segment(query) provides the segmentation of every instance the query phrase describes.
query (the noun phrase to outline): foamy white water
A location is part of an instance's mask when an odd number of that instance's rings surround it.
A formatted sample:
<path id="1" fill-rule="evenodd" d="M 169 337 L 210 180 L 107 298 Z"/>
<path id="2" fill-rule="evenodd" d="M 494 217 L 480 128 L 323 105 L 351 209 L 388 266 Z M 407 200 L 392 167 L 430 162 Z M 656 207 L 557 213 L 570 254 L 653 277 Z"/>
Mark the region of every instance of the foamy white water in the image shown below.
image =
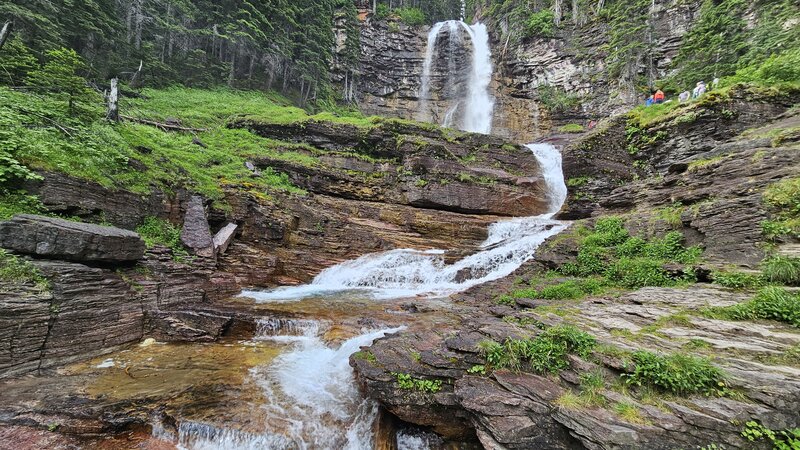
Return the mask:
<path id="1" fill-rule="evenodd" d="M 430 29 L 427 39 L 427 43 L 425 56 L 423 62 L 423 69 L 421 79 L 420 105 L 419 106 L 420 111 L 423 115 L 420 120 L 431 120 L 428 116 L 428 106 L 430 95 L 430 86 L 432 65 L 435 53 L 438 36 L 447 22 L 438 22 Z"/>
<path id="2" fill-rule="evenodd" d="M 440 297 L 463 291 L 471 287 L 507 276 L 534 256 L 536 250 L 542 242 L 566 228 L 567 224 L 551 218 L 560 209 L 566 197 L 566 189 L 561 168 L 561 154 L 550 144 L 533 144 L 528 147 L 533 151 L 539 162 L 548 187 L 550 212 L 544 215 L 506 220 L 490 225 L 488 232 L 488 237 L 477 252 L 452 264 L 445 264 L 442 250 L 425 251 L 402 249 L 368 255 L 328 268 L 315 277 L 311 284 L 274 289 L 269 291 L 245 291 L 239 295 L 253 298 L 259 302 L 280 302 L 295 301 L 309 297 L 351 291 L 377 299 L 387 299 L 419 296 Z"/>
<path id="3" fill-rule="evenodd" d="M 313 326 L 311 320 L 279 319 L 266 319 L 259 324 L 256 339 L 273 339 L 285 332 L 284 337 L 299 335 L 305 338 L 293 341 L 291 349 L 277 357 L 270 365 L 250 369 L 251 379 L 263 389 L 268 402 L 263 407 L 268 418 L 264 432 L 246 431 L 199 422 L 181 421 L 176 433 L 165 430 L 159 423 L 154 424 L 153 436 L 175 443 L 179 449 L 192 450 L 334 449 L 363 450 L 373 448 L 374 437 L 373 425 L 378 413 L 378 404 L 361 396 L 353 381 L 353 371 L 349 364 L 349 357 L 363 346 L 369 345 L 376 339 L 403 329 L 402 327 L 368 332 L 345 341 L 337 348 L 328 347 L 319 336 L 320 325 Z"/>
<path id="4" fill-rule="evenodd" d="M 264 406 L 269 416 L 281 421 L 282 435 L 292 443 L 293 448 L 306 449 L 331 448 L 359 450 L 373 448 L 373 424 L 378 412 L 378 405 L 374 401 L 362 398 L 353 382 L 353 371 L 349 364 L 349 357 L 362 347 L 387 334 L 397 332 L 403 328 L 394 328 L 366 333 L 348 340 L 335 349 L 327 346 L 320 338 L 298 341 L 296 349 L 280 355 L 271 365 L 251 370 L 251 374 L 263 390 L 270 403 Z"/>
<path id="5" fill-rule="evenodd" d="M 433 62 L 437 55 L 436 44 L 443 29 L 447 27 L 449 34 L 449 55 L 442 56 L 448 58 L 448 81 L 445 86 L 453 86 L 459 71 L 455 64 L 454 54 L 458 45 L 462 43 L 462 30 L 468 35 L 472 46 L 472 57 L 469 69 L 469 76 L 465 103 L 453 98 L 451 104 L 440 121 L 441 125 L 448 127 L 456 125 L 455 118 L 463 107 L 459 128 L 465 131 L 487 134 L 491 132 L 494 104 L 494 100 L 489 89 L 493 71 L 488 31 L 484 24 L 478 23 L 471 26 L 463 22 L 463 12 L 461 21 L 452 20 L 437 23 L 429 31 L 422 72 L 419 104 L 420 120 L 431 121 L 429 106 L 431 95 L 431 81 Z"/>
<path id="6" fill-rule="evenodd" d="M 464 122 L 462 128 L 465 131 L 487 134 L 491 133 L 494 105 L 494 100 L 489 91 L 493 71 L 491 59 L 491 52 L 487 27 L 480 22 L 470 26 L 462 22 L 470 37 L 473 44 L 472 67 L 470 76 Z"/>

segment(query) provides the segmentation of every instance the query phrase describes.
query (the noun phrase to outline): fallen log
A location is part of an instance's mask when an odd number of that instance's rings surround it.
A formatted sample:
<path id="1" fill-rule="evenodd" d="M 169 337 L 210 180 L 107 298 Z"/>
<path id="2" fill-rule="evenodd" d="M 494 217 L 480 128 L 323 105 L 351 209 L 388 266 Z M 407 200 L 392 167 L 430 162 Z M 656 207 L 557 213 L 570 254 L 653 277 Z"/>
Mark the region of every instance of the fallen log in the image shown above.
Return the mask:
<path id="1" fill-rule="evenodd" d="M 194 133 L 199 132 L 204 132 L 208 129 L 185 127 L 177 125 L 166 123 L 124 115 L 120 115 L 121 119 L 133 122 L 156 127 L 161 129 L 164 131 L 173 131 L 190 132 Z"/>

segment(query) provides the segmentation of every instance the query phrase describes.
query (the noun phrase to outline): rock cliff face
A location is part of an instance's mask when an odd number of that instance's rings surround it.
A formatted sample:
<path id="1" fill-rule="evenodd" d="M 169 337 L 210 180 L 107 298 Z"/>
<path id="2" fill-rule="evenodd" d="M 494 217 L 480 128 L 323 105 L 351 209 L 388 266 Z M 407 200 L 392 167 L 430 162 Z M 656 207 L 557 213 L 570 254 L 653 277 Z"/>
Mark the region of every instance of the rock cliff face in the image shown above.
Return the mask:
<path id="1" fill-rule="evenodd" d="M 586 124 L 589 120 L 601 118 L 624 111 L 641 102 L 634 92 L 621 88 L 618 80 L 608 79 L 606 62 L 609 26 L 601 21 L 593 21 L 578 27 L 568 24 L 558 29 L 554 38 L 530 38 L 514 44 L 500 38 L 509 26 L 505 21 L 490 24 L 491 47 L 493 51 L 494 76 L 490 89 L 495 101 L 493 133 L 517 142 L 530 142 L 568 123 Z M 463 38 L 452 41 L 448 27 L 444 27 L 438 40 L 431 73 L 431 114 L 424 112 L 421 82 L 429 28 L 408 27 L 391 19 L 387 22 L 370 18 L 362 23 L 360 73 L 355 88 L 358 105 L 365 113 L 445 123 L 447 111 L 465 96 L 461 85 L 469 75 L 471 43 Z M 699 3 L 674 0 L 656 0 L 652 16 L 653 31 L 651 47 L 654 51 L 650 67 L 636 67 L 637 72 L 651 71 L 656 79 L 665 77 L 672 59 L 676 56 L 683 36 L 691 27 L 698 13 Z M 572 102 L 565 107 L 554 104 L 553 95 L 572 97 Z M 335 80 L 341 82 L 345 76 L 335 73 Z M 448 78 L 456 81 L 444 83 Z"/>

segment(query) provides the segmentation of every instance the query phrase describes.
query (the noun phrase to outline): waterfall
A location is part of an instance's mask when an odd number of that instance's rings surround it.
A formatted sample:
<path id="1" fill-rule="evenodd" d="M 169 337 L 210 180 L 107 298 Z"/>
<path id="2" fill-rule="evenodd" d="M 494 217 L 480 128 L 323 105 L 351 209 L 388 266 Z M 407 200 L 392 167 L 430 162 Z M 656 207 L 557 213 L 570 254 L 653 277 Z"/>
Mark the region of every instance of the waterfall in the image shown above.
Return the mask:
<path id="1" fill-rule="evenodd" d="M 485 24 L 477 23 L 471 27 L 462 23 L 470 35 L 473 47 L 472 69 L 470 77 L 465 117 L 462 129 L 466 131 L 487 134 L 491 132 L 494 104 L 494 100 L 489 92 L 489 86 L 491 82 L 492 74 L 491 50 L 489 44 L 489 36 Z"/>
<path id="2" fill-rule="evenodd" d="M 439 22 L 434 25 L 429 32 L 427 40 L 426 52 L 423 62 L 423 68 L 421 80 L 420 105 L 420 110 L 422 114 L 421 120 L 430 120 L 428 115 L 430 91 L 431 71 L 438 36 L 442 29 L 447 23 L 445 22 Z"/>
<path id="3" fill-rule="evenodd" d="M 423 296 L 440 297 L 463 291 L 473 286 L 507 276 L 534 256 L 536 250 L 542 242 L 566 228 L 567 224 L 552 219 L 553 215 L 560 209 L 566 198 L 566 188 L 561 167 L 561 154 L 550 144 L 533 144 L 528 146 L 537 158 L 548 188 L 549 204 L 549 213 L 544 215 L 506 220 L 490 225 L 487 237 L 477 252 L 451 264 L 444 263 L 443 250 L 422 250 L 401 249 L 368 255 L 328 268 L 315 277 L 311 284 L 273 289 L 269 291 L 245 291 L 240 295 L 253 298 L 259 302 L 284 302 L 348 291 L 360 292 L 374 299 L 384 299 Z"/>
<path id="4" fill-rule="evenodd" d="M 449 32 L 450 40 L 448 60 L 447 89 L 454 89 L 455 79 L 460 71 L 454 65 L 455 43 L 463 41 L 460 36 L 462 30 L 467 34 L 472 45 L 472 57 L 470 62 L 468 82 L 465 93 L 466 101 L 462 104 L 457 93 L 450 95 L 452 101 L 439 125 L 450 126 L 455 124 L 455 115 L 463 106 L 462 119 L 457 126 L 465 131 L 487 134 L 491 132 L 494 104 L 494 100 L 489 91 L 493 71 L 488 31 L 485 25 L 480 23 L 471 26 L 465 23 L 461 21 L 452 20 L 435 24 L 428 33 L 426 50 L 422 69 L 419 109 L 419 119 L 425 121 L 433 121 L 430 111 L 431 82 L 434 59 L 437 55 L 436 46 L 440 34 L 446 25 Z"/>

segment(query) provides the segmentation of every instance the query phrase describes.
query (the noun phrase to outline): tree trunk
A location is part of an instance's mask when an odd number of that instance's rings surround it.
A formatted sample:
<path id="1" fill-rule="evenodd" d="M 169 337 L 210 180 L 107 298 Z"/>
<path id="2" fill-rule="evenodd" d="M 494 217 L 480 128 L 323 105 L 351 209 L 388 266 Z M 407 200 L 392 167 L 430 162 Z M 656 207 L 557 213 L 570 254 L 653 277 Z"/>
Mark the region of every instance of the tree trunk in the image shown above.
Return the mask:
<path id="1" fill-rule="evenodd" d="M 3 27 L 0 31 L 0 48 L 1 50 L 3 46 L 10 35 L 12 30 L 13 24 L 11 21 L 9 21 L 5 23 Z"/>
<path id="2" fill-rule="evenodd" d="M 562 15 L 562 4 L 563 0 L 554 0 L 553 10 L 554 12 L 554 22 L 556 26 L 559 26 L 561 21 Z"/>
<path id="3" fill-rule="evenodd" d="M 118 95 L 119 95 L 118 88 L 118 78 L 114 77 L 116 78 L 111 79 L 111 83 L 110 92 L 108 96 L 108 104 L 107 119 L 115 122 L 119 122 Z"/>
<path id="4" fill-rule="evenodd" d="M 138 87 L 138 82 L 143 66 L 143 62 L 144 61 L 140 60 L 140 64 L 137 71 L 136 71 L 133 75 L 130 82 L 130 87 L 134 89 Z"/>

